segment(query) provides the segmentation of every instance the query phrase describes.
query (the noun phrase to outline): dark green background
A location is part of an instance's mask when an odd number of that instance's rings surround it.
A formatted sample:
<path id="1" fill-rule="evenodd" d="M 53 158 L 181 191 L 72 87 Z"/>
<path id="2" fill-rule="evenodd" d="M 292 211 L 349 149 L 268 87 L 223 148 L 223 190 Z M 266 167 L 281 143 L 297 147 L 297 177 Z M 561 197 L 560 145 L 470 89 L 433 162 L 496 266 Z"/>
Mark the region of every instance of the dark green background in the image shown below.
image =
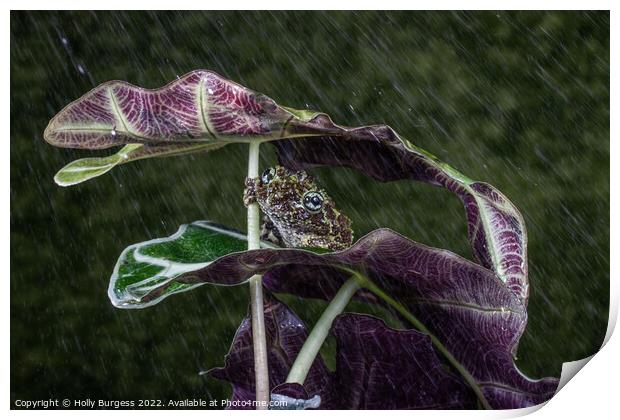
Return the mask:
<path id="1" fill-rule="evenodd" d="M 246 164 L 246 147 L 234 144 L 211 154 L 135 162 L 116 169 L 101 178 L 70 188 L 57 188 L 52 179 L 56 171 L 71 160 L 97 153 L 57 149 L 43 142 L 42 133 L 49 119 L 66 104 L 101 82 L 116 78 L 154 89 L 195 68 L 208 68 L 295 108 L 309 107 L 329 113 L 336 122 L 347 125 L 385 123 L 475 180 L 490 182 L 504 192 L 523 212 L 528 228 L 531 290 L 529 325 L 519 348 L 519 367 L 532 377 L 559 375 L 561 362 L 586 357 L 598 349 L 606 332 L 609 285 L 609 14 L 573 12 L 384 13 L 364 12 L 289 13 L 277 12 L 51 13 L 13 12 L 11 22 L 11 399 L 86 398 L 106 399 L 227 397 L 229 386 L 197 374 L 201 370 L 221 364 L 235 330 L 246 311 L 248 289 L 203 287 L 168 299 L 156 307 L 134 311 L 113 309 L 106 295 L 109 276 L 120 252 L 129 244 L 174 233 L 180 224 L 206 218 L 244 230 L 246 213 L 240 199 Z M 322 169 L 316 174 L 339 205 L 352 218 L 357 236 L 386 225 L 414 239 L 470 257 L 461 202 L 449 192 L 413 182 L 381 184 L 346 169 Z M 288 300 L 306 322 L 314 322 L 324 304 Z M 275 163 L 272 146 L 264 146 L 263 166 Z"/>

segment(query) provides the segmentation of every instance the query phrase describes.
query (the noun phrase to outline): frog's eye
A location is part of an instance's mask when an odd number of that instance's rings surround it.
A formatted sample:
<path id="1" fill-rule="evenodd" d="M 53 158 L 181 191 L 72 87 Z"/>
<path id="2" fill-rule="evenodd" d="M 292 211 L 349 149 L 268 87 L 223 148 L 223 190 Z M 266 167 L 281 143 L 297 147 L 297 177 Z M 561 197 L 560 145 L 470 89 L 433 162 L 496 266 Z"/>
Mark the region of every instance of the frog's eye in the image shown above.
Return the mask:
<path id="1" fill-rule="evenodd" d="M 261 176 L 261 180 L 263 184 L 268 184 L 275 177 L 276 173 L 275 169 L 273 168 L 269 168 L 264 171 Z"/>
<path id="2" fill-rule="evenodd" d="M 314 191 L 311 191 L 306 193 L 303 197 L 303 205 L 306 210 L 311 213 L 315 213 L 320 211 L 322 209 L 324 201 L 324 197 L 319 193 Z"/>

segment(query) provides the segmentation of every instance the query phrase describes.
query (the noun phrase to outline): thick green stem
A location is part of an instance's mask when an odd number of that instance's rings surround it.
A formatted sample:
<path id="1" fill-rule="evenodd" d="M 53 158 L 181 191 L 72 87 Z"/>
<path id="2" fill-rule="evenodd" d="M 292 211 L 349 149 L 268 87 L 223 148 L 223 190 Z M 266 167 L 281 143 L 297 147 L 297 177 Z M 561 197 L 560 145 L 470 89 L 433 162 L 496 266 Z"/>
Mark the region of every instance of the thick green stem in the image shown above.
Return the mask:
<path id="1" fill-rule="evenodd" d="M 249 279 L 250 289 L 251 313 L 253 340 L 254 361 L 257 409 L 268 409 L 268 404 L 270 399 L 267 346 L 266 345 L 266 333 L 264 319 L 264 311 L 262 285 L 262 275 L 254 275 Z M 260 249 L 260 215 L 259 208 L 257 203 L 253 203 L 248 206 L 247 216 L 248 244 L 248 250 Z M 259 142 L 250 142 L 249 147 L 248 178 L 254 178 L 258 177 L 259 156 Z"/>
<path id="2" fill-rule="evenodd" d="M 354 294 L 360 287 L 357 277 L 353 276 L 342 286 L 336 295 L 331 301 L 315 325 L 309 336 L 308 336 L 293 365 L 286 380 L 287 383 L 298 383 L 303 385 L 307 375 L 328 334 L 334 319 L 343 311 Z"/>

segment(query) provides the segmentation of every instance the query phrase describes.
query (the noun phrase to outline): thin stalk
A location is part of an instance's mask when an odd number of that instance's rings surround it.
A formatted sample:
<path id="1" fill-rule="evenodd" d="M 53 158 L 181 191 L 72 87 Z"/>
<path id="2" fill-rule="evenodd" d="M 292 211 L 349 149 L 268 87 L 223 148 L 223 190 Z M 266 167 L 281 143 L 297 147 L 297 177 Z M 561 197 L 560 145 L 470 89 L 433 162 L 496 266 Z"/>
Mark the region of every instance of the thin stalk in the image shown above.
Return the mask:
<path id="1" fill-rule="evenodd" d="M 476 381 L 471 375 L 454 357 L 438 338 L 430 332 L 426 326 L 401 304 L 392 298 L 372 281 L 366 277 L 352 270 L 346 269 L 347 272 L 352 272 L 356 276 L 360 286 L 370 291 L 382 299 L 391 306 L 406 319 L 419 331 L 429 336 L 433 345 L 450 363 L 461 375 L 476 395 L 484 409 L 492 409 L 486 398 L 482 392 Z"/>
<path id="2" fill-rule="evenodd" d="M 268 364 L 265 323 L 264 322 L 264 307 L 263 302 L 262 279 L 262 275 L 253 275 L 249 281 L 250 287 L 251 315 L 253 339 L 254 362 L 256 395 L 256 409 L 268 409 L 270 398 Z M 260 213 L 258 203 L 253 203 L 248 206 L 247 214 L 248 250 L 260 249 Z M 260 142 L 251 142 L 249 145 L 248 178 L 253 178 L 258 177 L 259 155 Z"/>
<path id="3" fill-rule="evenodd" d="M 354 294 L 361 287 L 357 277 L 353 276 L 346 281 L 335 296 L 331 301 L 315 325 L 309 336 L 308 336 L 293 365 L 286 380 L 287 383 L 298 383 L 303 385 L 307 375 L 328 334 L 334 319 L 343 311 Z"/>

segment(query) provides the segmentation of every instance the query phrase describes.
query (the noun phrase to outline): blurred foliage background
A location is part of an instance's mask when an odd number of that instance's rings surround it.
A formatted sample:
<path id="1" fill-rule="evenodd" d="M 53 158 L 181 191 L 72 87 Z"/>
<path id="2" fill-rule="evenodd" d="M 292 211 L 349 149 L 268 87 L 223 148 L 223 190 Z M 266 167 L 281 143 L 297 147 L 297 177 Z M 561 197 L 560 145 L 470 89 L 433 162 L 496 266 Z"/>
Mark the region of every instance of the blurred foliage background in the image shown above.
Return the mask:
<path id="1" fill-rule="evenodd" d="M 340 125 L 384 123 L 472 178 L 494 184 L 522 210 L 528 227 L 531 290 L 529 325 L 519 347 L 519 368 L 532 377 L 559 375 L 562 362 L 582 358 L 598 350 L 607 328 L 609 283 L 609 14 L 576 12 L 389 12 L 12 12 L 11 25 L 11 399 L 71 398 L 132 399 L 226 398 L 231 388 L 197 372 L 222 364 L 239 321 L 246 315 L 248 287 L 227 288 L 203 287 L 139 312 L 114 309 L 106 296 L 109 276 L 121 251 L 129 244 L 174 233 L 180 224 L 206 218 L 244 230 L 246 213 L 240 199 L 246 167 L 246 147 L 235 144 L 210 154 L 141 161 L 123 166 L 100 178 L 71 188 L 57 187 L 51 178 L 64 164 L 94 152 L 57 149 L 43 142 L 42 135 L 48 120 L 64 106 L 101 82 L 118 78 L 145 87 L 156 88 L 195 68 L 210 69 L 273 98 L 282 105 L 325 111 Z M 357 237 L 378 227 L 390 227 L 417 241 L 452 250 L 471 259 L 461 201 L 446 191 L 411 182 L 378 183 L 349 169 L 317 169 L 319 180 L 353 221 Z M 288 300 L 308 325 L 317 319 L 325 303 Z M 276 163 L 272 146 L 263 147 L 263 167 Z"/>

